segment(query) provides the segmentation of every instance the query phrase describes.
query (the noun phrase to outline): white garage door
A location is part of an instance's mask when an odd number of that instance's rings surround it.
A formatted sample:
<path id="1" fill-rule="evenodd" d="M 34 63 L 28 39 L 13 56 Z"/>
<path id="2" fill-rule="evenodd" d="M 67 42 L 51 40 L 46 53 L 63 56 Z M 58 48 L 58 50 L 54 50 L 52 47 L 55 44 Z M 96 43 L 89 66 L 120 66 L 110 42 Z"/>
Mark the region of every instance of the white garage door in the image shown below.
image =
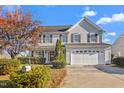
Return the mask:
<path id="1" fill-rule="evenodd" d="M 72 52 L 71 59 L 71 63 L 72 65 L 75 64 L 79 65 L 77 64 L 86 65 L 94 65 L 98 64 L 98 58 L 99 60 L 98 55 L 98 53 L 94 52 L 89 51 L 91 52 L 90 53 L 86 53 L 78 51 L 74 52 Z"/>

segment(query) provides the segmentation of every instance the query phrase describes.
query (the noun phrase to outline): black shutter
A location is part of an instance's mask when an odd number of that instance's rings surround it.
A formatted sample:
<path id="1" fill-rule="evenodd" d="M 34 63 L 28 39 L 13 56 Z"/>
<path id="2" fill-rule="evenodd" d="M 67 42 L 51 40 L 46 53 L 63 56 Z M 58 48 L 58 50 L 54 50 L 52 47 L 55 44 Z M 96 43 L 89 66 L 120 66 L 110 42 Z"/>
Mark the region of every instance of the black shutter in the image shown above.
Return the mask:
<path id="1" fill-rule="evenodd" d="M 90 33 L 88 33 L 87 36 L 87 42 L 90 42 Z"/>
<path id="2" fill-rule="evenodd" d="M 45 43 L 45 35 L 43 35 L 43 43 Z"/>
<path id="3" fill-rule="evenodd" d="M 66 42 L 68 42 L 68 38 L 66 34 Z"/>
<path id="4" fill-rule="evenodd" d="M 60 33 L 59 38 L 61 41 L 62 42 L 63 42 L 62 39 L 62 33 L 61 35 Z"/>
<path id="5" fill-rule="evenodd" d="M 81 41 L 81 37 L 79 33 L 79 43 Z"/>
<path id="6" fill-rule="evenodd" d="M 71 42 L 73 42 L 73 34 L 71 34 Z"/>
<path id="7" fill-rule="evenodd" d="M 50 41 L 52 44 L 52 33 L 50 36 Z"/>

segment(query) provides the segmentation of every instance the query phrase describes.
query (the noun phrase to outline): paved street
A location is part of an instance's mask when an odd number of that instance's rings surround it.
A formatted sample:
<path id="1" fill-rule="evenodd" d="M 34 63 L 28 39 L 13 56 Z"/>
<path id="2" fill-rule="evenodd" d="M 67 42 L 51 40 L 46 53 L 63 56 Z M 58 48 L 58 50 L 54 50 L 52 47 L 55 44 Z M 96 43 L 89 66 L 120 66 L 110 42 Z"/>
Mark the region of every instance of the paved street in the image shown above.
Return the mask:
<path id="1" fill-rule="evenodd" d="M 119 88 L 117 87 L 121 88 L 119 87 L 123 88 L 122 87 L 124 88 L 124 74 L 117 74 L 107 73 L 99 70 L 92 66 L 88 67 L 90 66 L 67 66 L 67 73 L 68 73 L 63 83 L 63 86 L 61 87 L 68 88 Z"/>

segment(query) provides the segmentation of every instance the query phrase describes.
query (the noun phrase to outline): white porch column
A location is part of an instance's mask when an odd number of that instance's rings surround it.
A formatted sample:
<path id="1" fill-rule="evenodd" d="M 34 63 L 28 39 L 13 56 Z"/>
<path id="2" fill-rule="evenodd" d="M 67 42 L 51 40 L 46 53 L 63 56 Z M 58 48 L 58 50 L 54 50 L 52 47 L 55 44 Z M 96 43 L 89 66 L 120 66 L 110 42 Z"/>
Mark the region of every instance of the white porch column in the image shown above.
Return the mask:
<path id="1" fill-rule="evenodd" d="M 48 52 L 44 50 L 44 57 L 46 58 L 46 62 L 44 63 L 49 63 L 49 59 L 48 56 L 49 58 Z"/>

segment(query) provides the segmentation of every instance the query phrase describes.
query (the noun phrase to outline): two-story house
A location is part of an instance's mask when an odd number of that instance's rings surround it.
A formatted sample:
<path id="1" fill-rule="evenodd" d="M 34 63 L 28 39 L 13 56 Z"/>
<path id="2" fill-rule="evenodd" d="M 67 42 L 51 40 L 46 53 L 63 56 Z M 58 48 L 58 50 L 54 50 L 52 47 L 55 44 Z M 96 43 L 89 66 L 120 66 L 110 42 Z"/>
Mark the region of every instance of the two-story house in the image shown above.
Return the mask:
<path id="1" fill-rule="evenodd" d="M 85 17 L 84 18 L 80 20 L 80 21 L 73 25 L 65 26 L 44 26 L 42 30 L 41 35 L 40 34 L 41 39 L 38 45 L 33 49 L 32 47 L 32 55 L 35 56 L 41 56 L 46 58 L 46 63 L 47 63 L 51 62 L 54 58 L 54 53 L 56 42 L 56 40 L 60 38 L 62 42 L 62 47 L 63 45 L 66 61 L 67 63 L 73 65 L 89 65 L 106 64 L 110 64 L 111 62 L 111 45 L 103 43 L 102 42 L 102 35 L 104 32 L 104 30 L 103 30 L 95 24 Z"/>

